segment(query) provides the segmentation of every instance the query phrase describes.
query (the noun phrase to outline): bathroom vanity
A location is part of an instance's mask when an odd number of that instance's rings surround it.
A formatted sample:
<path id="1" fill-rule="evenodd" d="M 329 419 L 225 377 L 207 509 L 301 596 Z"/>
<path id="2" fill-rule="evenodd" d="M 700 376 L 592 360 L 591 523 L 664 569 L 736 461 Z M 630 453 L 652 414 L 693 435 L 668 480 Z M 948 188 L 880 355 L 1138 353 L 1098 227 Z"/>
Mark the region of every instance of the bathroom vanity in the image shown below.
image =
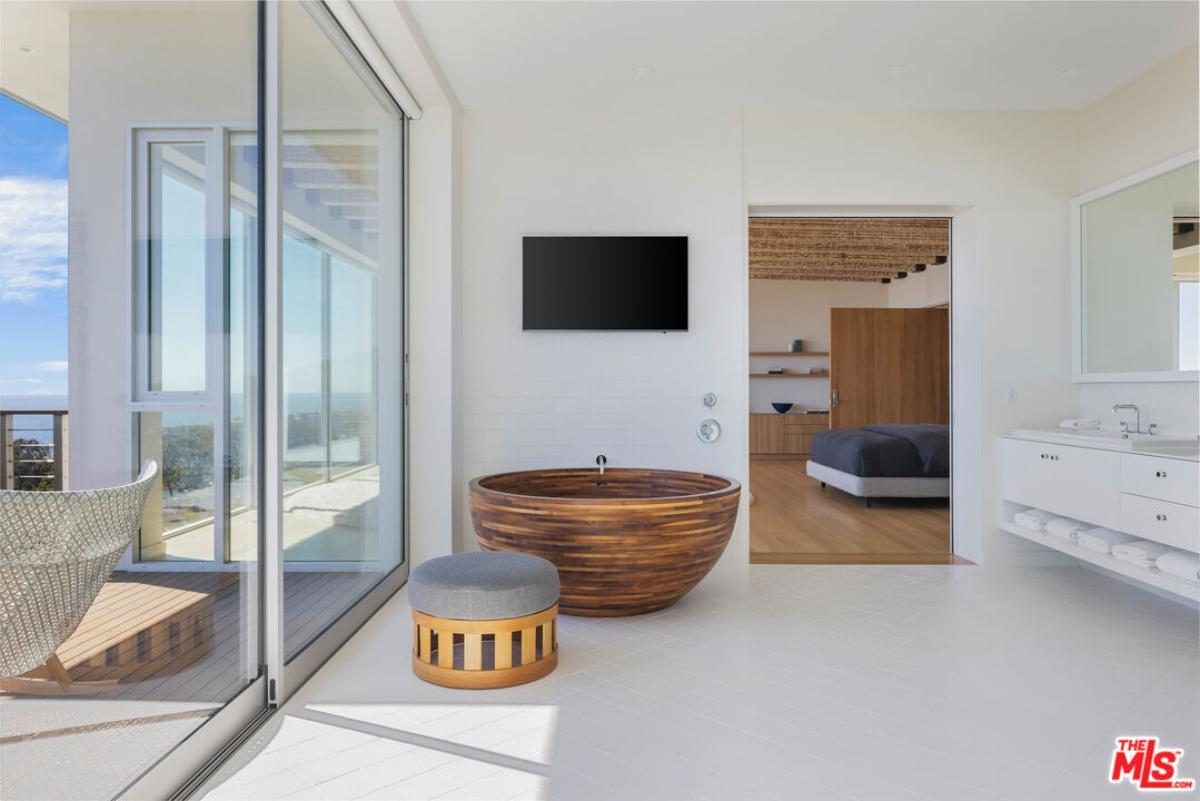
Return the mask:
<path id="1" fill-rule="evenodd" d="M 1195 312 L 1200 299 L 1200 214 L 1194 189 L 1200 177 L 1200 153 L 1193 150 L 1074 198 L 1071 205 L 1072 379 L 1080 387 L 1081 411 L 1093 418 L 1072 422 L 1084 428 L 1018 429 L 1000 439 L 1001 527 L 1009 532 L 1154 587 L 1200 603 L 1200 580 L 1178 577 L 1078 546 L 1073 539 L 1062 539 L 1014 524 L 1014 515 L 1029 507 L 1196 554 L 1200 551 L 1200 451 L 1195 434 L 1200 418 L 1176 411 L 1164 431 L 1153 418 L 1164 406 L 1186 409 L 1200 375 L 1200 320 Z M 1097 401 L 1103 394 L 1097 383 L 1121 388 L 1101 407 Z M 1138 405 L 1148 397 L 1158 407 L 1153 412 Z M 1152 394 L 1140 390 L 1147 383 L 1159 385 Z M 1099 424 L 1119 431 L 1097 430 Z"/>
<path id="2" fill-rule="evenodd" d="M 1001 495 L 1004 501 L 1002 528 L 1015 534 L 1121 574 L 1195 600 L 1200 600 L 1200 584 L 1138 567 L 1012 523 L 1013 513 L 1029 506 L 1188 551 L 1200 553 L 1200 454 L 1195 439 L 1127 436 L 1114 432 L 1074 432 L 1022 429 L 1001 438 Z"/>

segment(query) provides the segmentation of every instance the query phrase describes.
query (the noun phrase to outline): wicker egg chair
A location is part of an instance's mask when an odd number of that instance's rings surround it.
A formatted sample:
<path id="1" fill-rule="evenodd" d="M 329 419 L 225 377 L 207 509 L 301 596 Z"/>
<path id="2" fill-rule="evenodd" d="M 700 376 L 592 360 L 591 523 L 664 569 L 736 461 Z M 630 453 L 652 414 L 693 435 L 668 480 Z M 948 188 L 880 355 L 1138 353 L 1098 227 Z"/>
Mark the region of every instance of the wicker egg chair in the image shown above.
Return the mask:
<path id="1" fill-rule="evenodd" d="M 158 463 L 148 459 L 135 483 L 106 489 L 60 492 L 0 490 L 0 691 L 24 694 L 55 695 L 90 693 L 112 688 L 116 682 L 74 682 L 55 653 L 61 644 L 73 634 L 111 574 L 117 561 L 139 528 L 145 502 L 158 473 Z"/>

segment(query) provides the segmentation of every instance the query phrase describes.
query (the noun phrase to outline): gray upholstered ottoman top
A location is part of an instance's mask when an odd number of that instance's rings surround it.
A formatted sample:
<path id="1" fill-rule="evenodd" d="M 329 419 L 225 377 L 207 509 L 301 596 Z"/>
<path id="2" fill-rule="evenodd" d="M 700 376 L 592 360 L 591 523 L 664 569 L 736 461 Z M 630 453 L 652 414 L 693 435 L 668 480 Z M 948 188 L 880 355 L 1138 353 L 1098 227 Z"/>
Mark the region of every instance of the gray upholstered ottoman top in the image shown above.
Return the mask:
<path id="1" fill-rule="evenodd" d="M 411 606 L 416 610 L 435 617 L 464 620 L 489 620 L 519 617 L 542 611 L 555 603 L 559 595 L 559 578 L 554 564 L 540 557 L 508 552 L 474 552 L 434 558 L 419 565 L 409 575 L 408 593 Z"/>

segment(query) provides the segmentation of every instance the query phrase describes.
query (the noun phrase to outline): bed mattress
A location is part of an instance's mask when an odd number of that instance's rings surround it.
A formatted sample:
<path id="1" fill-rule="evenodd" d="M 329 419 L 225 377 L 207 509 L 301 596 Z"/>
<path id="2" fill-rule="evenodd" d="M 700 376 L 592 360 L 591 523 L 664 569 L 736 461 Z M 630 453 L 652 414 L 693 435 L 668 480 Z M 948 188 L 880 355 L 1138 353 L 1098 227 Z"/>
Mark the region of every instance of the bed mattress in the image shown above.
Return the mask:
<path id="1" fill-rule="evenodd" d="M 816 434 L 812 442 L 810 460 L 846 474 L 865 478 L 892 477 L 948 478 L 950 465 L 949 426 L 937 424 L 879 424 L 857 429 L 833 429 Z"/>

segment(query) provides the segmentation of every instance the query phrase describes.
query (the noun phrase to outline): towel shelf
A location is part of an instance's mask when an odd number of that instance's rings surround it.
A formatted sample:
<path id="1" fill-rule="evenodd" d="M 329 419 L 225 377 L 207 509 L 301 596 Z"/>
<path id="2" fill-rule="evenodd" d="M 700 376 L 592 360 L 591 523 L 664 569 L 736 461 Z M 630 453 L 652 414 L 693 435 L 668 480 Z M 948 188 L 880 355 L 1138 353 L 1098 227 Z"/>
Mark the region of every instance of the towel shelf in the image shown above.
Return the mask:
<path id="1" fill-rule="evenodd" d="M 1023 538 L 1141 582 L 1200 602 L 1200 584 L 1116 559 L 1108 554 L 1100 554 L 1042 532 L 1022 528 L 1011 520 L 1017 506 L 1032 507 L 1095 526 L 1101 526 L 1192 553 L 1200 553 L 1200 501 L 1197 497 L 1197 462 L 1195 458 L 1120 452 L 1099 447 L 1077 446 L 1004 436 L 1000 442 L 1001 495 L 1006 509 L 1001 528 Z"/>
<path id="2" fill-rule="evenodd" d="M 1124 576 L 1193 601 L 1200 604 L 1200 582 L 1191 582 L 1185 579 L 1161 573 L 1156 569 L 1146 569 L 1118 559 L 1108 554 L 1101 554 L 1055 538 L 1043 532 L 1038 532 L 1026 529 L 1012 522 L 1001 522 L 1001 528 L 1018 536 L 1100 567 L 1111 572 Z"/>

